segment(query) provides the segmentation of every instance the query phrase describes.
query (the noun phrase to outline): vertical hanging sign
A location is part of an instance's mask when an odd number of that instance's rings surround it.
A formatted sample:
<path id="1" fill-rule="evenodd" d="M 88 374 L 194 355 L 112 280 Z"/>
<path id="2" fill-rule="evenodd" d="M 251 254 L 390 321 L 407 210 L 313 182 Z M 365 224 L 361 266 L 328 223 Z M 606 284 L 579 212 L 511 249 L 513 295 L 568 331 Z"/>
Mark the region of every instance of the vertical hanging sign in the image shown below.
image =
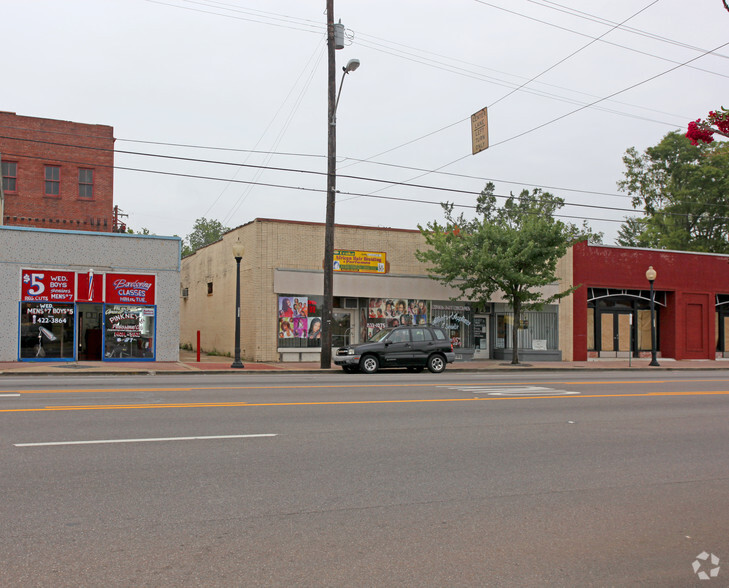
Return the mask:
<path id="1" fill-rule="evenodd" d="M 471 116 L 472 140 L 472 154 L 474 155 L 488 148 L 489 147 L 488 126 L 488 121 L 487 108 L 482 109 Z"/>

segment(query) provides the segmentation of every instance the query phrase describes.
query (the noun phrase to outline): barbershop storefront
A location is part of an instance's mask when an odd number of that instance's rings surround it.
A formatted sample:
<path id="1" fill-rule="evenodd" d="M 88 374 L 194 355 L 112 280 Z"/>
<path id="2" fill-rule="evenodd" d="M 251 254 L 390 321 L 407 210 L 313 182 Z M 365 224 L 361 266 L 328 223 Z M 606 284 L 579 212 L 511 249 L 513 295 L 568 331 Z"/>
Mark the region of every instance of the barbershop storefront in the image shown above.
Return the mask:
<path id="1" fill-rule="evenodd" d="M 22 269 L 20 274 L 19 331 L 19 349 L 18 356 L 21 361 L 52 361 L 65 360 L 154 361 L 156 356 L 156 316 L 155 293 L 156 276 L 152 274 L 89 273 L 37 268 Z"/>
<path id="2" fill-rule="evenodd" d="M 6 326 L 0 339 L 0 361 L 177 361 L 179 357 L 179 283 L 180 239 L 176 237 L 70 231 L 2 226 L 0 232 L 0 323 Z"/>

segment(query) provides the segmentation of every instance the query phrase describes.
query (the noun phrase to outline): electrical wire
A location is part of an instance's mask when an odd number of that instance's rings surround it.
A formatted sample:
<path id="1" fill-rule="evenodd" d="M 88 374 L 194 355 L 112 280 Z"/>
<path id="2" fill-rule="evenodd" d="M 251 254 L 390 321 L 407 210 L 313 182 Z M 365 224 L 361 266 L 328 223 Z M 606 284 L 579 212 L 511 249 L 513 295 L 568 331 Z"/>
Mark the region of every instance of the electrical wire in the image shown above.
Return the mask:
<path id="1" fill-rule="evenodd" d="M 490 105 L 491 108 L 496 104 L 512 95 L 540 77 L 564 63 L 576 55 L 584 50 L 627 22 L 654 5 L 661 0 L 653 0 L 652 2 L 631 16 L 620 23 L 615 25 L 598 37 L 593 39 L 578 49 L 552 65 L 510 92 L 497 100 Z"/>
<path id="2" fill-rule="evenodd" d="M 95 163 L 94 166 L 121 170 L 211 181 L 229 182 L 239 184 L 260 186 L 274 188 L 305 191 L 309 192 L 326 193 L 325 189 L 255 181 L 234 179 L 186 173 L 165 171 Z M 402 187 L 432 190 L 461 195 L 476 196 L 481 193 L 476 191 L 417 184 L 413 184 L 409 182 L 394 182 L 387 180 L 344 175 L 343 178 L 385 183 Z M 337 191 L 338 195 L 357 197 L 362 197 L 425 204 L 443 204 L 439 201 L 379 195 L 373 193 L 369 194 L 345 191 Z M 635 213 L 636 209 L 630 209 L 590 204 L 567 202 L 560 198 L 564 206 L 619 212 Z M 317 172 L 310 170 L 302 170 L 279 168 L 271 168 L 280 171 L 285 171 L 326 176 L 326 172 Z M 47 161 L 47 157 L 23 155 L 8 153 L 8 157 L 14 157 Z M 90 163 L 73 160 L 54 159 L 55 162 L 79 165 L 90 165 Z M 213 163 L 221 165 L 240 165 L 228 162 L 219 162 L 199 160 L 191 160 L 206 163 Z M 662 214 L 688 218 L 689 214 L 677 213 L 669 213 L 661 211 Z M 454 206 L 461 208 L 475 208 L 474 205 L 461 204 L 453 202 Z M 154 155 L 167 159 L 180 159 L 184 161 L 192 161 L 188 158 L 178 158 L 170 156 Z M 512 196 L 496 194 L 496 198 L 507 199 Z M 715 219 L 729 221 L 729 217 L 714 217 Z M 604 218 L 595 220 L 610 221 L 615 219 Z M 247 164 L 246 167 L 258 168 L 262 167 Z"/>

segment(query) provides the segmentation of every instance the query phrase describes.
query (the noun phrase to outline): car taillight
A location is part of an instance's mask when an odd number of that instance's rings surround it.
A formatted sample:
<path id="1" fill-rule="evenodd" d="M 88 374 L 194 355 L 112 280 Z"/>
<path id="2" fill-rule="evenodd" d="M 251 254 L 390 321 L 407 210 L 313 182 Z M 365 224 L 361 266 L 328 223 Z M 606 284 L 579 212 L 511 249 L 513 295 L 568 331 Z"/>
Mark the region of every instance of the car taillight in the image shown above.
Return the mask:
<path id="1" fill-rule="evenodd" d="M 454 350 L 453 344 L 451 343 L 450 347 L 450 351 L 453 352 Z"/>

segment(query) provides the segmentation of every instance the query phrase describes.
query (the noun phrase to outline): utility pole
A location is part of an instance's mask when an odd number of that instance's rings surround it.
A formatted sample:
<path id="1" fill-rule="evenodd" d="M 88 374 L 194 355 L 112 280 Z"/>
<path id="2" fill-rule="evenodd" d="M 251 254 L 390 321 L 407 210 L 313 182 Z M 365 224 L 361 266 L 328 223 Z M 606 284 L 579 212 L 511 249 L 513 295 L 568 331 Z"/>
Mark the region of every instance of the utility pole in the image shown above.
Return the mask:
<path id="1" fill-rule="evenodd" d="M 334 0 L 327 0 L 327 43 L 328 65 L 328 153 L 326 214 L 324 260 L 324 287 L 322 311 L 321 369 L 331 369 L 333 306 L 333 259 L 336 192 L 336 98 L 334 8 Z"/>

